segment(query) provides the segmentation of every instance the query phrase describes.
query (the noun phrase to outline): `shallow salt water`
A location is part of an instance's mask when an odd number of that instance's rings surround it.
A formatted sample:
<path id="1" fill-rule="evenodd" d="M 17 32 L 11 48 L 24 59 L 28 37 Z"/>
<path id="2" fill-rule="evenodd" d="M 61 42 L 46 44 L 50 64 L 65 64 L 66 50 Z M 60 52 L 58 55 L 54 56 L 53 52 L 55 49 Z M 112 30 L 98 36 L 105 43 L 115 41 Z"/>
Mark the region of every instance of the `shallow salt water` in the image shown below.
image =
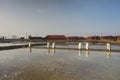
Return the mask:
<path id="1" fill-rule="evenodd" d="M 31 50 L 28 48 L 24 49 L 20 49 L 12 50 L 0 51 L 0 80 L 120 80 L 120 53 L 118 52 L 105 52 L 87 51 L 67 50 L 63 50 L 51 49 L 50 50 L 44 49 L 33 49 Z"/>

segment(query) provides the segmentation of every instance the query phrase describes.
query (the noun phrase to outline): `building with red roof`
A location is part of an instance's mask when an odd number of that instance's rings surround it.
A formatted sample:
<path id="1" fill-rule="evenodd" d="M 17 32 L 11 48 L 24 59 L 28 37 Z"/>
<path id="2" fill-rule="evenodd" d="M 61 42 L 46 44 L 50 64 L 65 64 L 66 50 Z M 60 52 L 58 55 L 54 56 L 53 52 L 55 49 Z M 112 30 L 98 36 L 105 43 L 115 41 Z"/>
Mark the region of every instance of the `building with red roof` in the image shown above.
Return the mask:
<path id="1" fill-rule="evenodd" d="M 92 40 L 99 40 L 101 38 L 98 36 L 88 36 L 87 39 Z"/>
<path id="2" fill-rule="evenodd" d="M 82 36 L 68 36 L 67 38 L 70 40 L 81 40 L 86 39 Z"/>
<path id="3" fill-rule="evenodd" d="M 64 35 L 48 35 L 44 38 L 47 40 L 67 40 L 67 37 Z"/>

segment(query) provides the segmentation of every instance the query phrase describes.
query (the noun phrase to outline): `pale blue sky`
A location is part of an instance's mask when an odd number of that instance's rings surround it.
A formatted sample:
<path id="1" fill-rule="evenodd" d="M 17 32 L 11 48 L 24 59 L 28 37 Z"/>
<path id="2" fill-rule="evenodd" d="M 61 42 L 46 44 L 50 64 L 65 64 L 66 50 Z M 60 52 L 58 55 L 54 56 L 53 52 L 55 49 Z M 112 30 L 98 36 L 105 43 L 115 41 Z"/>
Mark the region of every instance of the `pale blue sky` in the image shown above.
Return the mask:
<path id="1" fill-rule="evenodd" d="M 29 35 L 36 35 L 45 36 L 49 34 L 56 34 L 75 35 L 85 36 L 92 35 L 120 35 L 120 0 L 0 0 L 0 34 L 2 35 L 6 34 L 4 35 L 17 35 L 21 36 L 26 34 L 27 33 Z"/>

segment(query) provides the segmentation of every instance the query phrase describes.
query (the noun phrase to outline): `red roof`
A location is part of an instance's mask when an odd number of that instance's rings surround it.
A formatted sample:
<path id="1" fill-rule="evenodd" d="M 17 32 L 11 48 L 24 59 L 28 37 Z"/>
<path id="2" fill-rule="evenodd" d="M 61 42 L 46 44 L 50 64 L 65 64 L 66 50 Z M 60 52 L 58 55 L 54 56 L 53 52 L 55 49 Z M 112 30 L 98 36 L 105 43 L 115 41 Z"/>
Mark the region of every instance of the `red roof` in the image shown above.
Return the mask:
<path id="1" fill-rule="evenodd" d="M 44 38 L 51 39 L 66 39 L 66 36 L 64 35 L 48 35 Z"/>
<path id="2" fill-rule="evenodd" d="M 94 38 L 94 36 L 89 36 L 86 38 L 90 39 Z"/>
<path id="3" fill-rule="evenodd" d="M 82 36 L 68 36 L 69 39 L 84 39 L 84 37 Z"/>

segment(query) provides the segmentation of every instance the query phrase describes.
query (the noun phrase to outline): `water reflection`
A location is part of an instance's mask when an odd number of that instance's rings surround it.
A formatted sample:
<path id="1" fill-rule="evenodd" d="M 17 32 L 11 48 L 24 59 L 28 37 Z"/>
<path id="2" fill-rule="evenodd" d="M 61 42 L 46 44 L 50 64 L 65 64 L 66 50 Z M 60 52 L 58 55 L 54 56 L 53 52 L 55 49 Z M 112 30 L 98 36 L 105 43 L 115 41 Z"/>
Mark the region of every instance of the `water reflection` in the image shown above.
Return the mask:
<path id="1" fill-rule="evenodd" d="M 56 54 L 54 53 L 56 53 L 56 49 L 52 49 L 52 53 Z"/>
<path id="2" fill-rule="evenodd" d="M 106 52 L 106 57 L 109 58 L 111 57 L 111 52 L 109 51 Z M 85 52 L 85 56 L 88 57 L 89 57 L 90 53 L 89 54 L 89 50 L 86 50 Z M 81 53 L 82 55 L 82 50 L 79 50 L 78 52 L 78 56 L 82 56 Z"/>
<path id="3" fill-rule="evenodd" d="M 111 52 L 109 51 L 107 51 L 106 56 L 108 58 L 112 57 L 111 56 Z"/>
<path id="4" fill-rule="evenodd" d="M 113 51 L 114 58 L 105 60 L 107 55 L 110 57 L 111 56 L 111 52 L 99 52 L 95 51 L 91 52 L 90 50 L 83 51 L 85 50 L 72 51 L 68 50 L 68 51 L 61 50 L 57 50 L 57 54 L 54 53 L 56 53 L 56 49 L 47 49 L 49 50 L 41 49 L 39 50 L 29 48 L 27 49 L 23 49 L 7 51 L 1 51 L 0 56 L 1 54 L 0 58 L 0 80 L 89 80 L 87 79 L 93 80 L 91 79 L 100 80 L 118 80 L 120 79 L 119 75 L 120 71 L 119 69 L 120 65 L 120 58 L 119 60 L 120 54 L 118 53 L 114 53 Z M 47 54 L 46 55 L 47 51 L 50 55 L 56 54 L 53 56 L 52 57 Z M 88 57 L 89 55 L 93 58 L 86 58 L 86 56 Z M 24 53 L 28 53 L 29 49 L 30 50 L 30 54 L 26 54 Z M 82 57 L 78 57 L 78 55 L 80 56 L 85 55 Z M 75 54 L 72 53 L 77 53 L 77 55 Z M 1 62 L 1 61 L 5 61 L 3 62 Z M 33 51 L 31 50 L 33 49 Z M 16 51 L 16 55 L 15 53 Z"/>
<path id="5" fill-rule="evenodd" d="M 89 52 L 90 51 L 86 50 L 86 57 L 89 57 Z"/>
<path id="6" fill-rule="evenodd" d="M 50 48 L 48 48 L 48 54 L 50 54 Z"/>
<path id="7" fill-rule="evenodd" d="M 81 56 L 82 51 L 80 49 L 78 52 L 79 57 L 80 56 Z"/>
<path id="8" fill-rule="evenodd" d="M 86 50 L 85 52 L 85 56 L 88 57 L 89 57 L 89 50 Z M 78 56 L 82 56 L 81 53 L 82 55 L 82 50 L 79 50 L 78 52 Z"/>
<path id="9" fill-rule="evenodd" d="M 29 50 L 31 54 L 32 52 L 32 48 L 30 46 Z"/>
<path id="10" fill-rule="evenodd" d="M 51 55 L 56 53 L 56 49 L 48 49 L 48 54 L 52 54 Z"/>

